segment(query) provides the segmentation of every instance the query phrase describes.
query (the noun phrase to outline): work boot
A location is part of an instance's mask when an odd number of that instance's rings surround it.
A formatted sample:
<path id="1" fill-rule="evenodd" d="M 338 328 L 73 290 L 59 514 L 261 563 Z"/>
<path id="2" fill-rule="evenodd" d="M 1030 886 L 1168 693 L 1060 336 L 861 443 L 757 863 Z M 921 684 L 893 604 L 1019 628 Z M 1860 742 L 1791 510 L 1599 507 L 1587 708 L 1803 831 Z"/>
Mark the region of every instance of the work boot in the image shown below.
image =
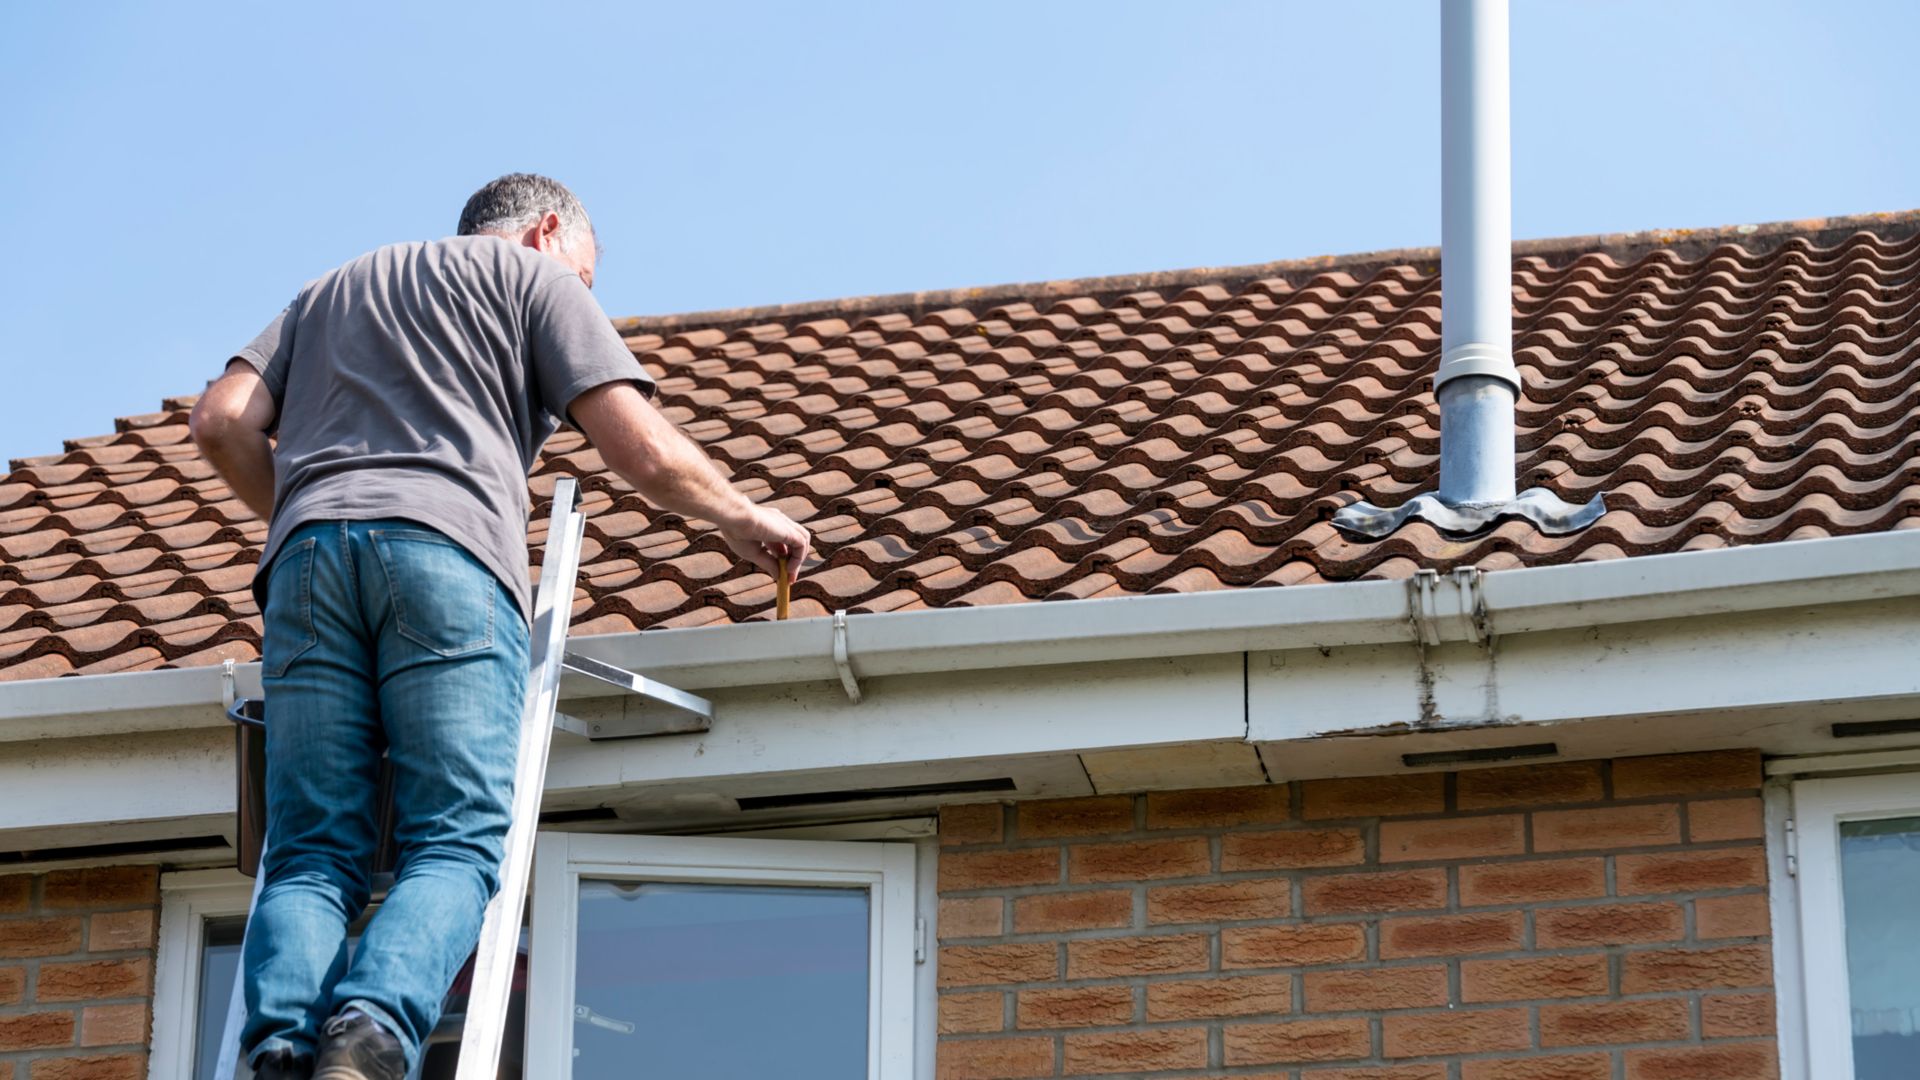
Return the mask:
<path id="1" fill-rule="evenodd" d="M 310 1080 L 313 1070 L 313 1061 L 309 1058 L 296 1058 L 290 1050 L 284 1048 L 265 1055 L 253 1065 L 254 1080 Z"/>
<path id="2" fill-rule="evenodd" d="M 372 1018 L 354 1009 L 349 1009 L 328 1021 L 325 1027 L 312 1080 L 404 1080 L 407 1071 L 403 1047 L 399 1039 Z"/>

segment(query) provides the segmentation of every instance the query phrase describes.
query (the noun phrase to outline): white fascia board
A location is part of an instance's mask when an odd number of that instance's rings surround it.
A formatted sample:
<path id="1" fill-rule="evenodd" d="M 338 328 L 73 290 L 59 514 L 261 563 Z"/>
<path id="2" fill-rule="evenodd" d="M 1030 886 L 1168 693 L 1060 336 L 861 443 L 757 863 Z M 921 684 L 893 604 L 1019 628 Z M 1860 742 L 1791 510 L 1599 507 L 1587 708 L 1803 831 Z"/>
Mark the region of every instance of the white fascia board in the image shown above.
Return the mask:
<path id="1" fill-rule="evenodd" d="M 1395 643 L 1409 641 L 1408 588 L 1398 580 L 861 615 L 848 621 L 848 653 L 859 678 L 1147 658 Z M 1488 573 L 1481 583 L 1493 630 L 1503 636 L 1547 630 L 1920 595 L 1920 529 Z M 579 651 L 689 690 L 836 680 L 832 619 L 808 619 L 574 638 Z M 216 725 L 223 687 L 219 668 L 201 668 L 0 683 L 0 741 Z M 615 694 L 613 688 L 575 677 L 563 684 L 564 699 Z M 258 664 L 238 665 L 239 693 L 258 693 Z"/>

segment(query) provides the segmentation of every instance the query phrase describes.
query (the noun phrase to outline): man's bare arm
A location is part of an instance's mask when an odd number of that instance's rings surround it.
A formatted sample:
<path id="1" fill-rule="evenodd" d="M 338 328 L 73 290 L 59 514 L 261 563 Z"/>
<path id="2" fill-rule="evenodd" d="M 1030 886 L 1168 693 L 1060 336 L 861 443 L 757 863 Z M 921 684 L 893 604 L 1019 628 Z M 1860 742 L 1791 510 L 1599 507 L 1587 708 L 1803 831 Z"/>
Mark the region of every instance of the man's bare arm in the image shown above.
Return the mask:
<path id="1" fill-rule="evenodd" d="M 273 506 L 274 478 L 271 444 L 267 436 L 278 411 L 263 379 L 246 360 L 230 360 L 226 372 L 207 389 L 194 408 L 189 421 L 192 439 L 235 493 L 262 520 L 270 518 Z"/>
<path id="2" fill-rule="evenodd" d="M 788 557 L 790 579 L 797 579 L 811 543 L 808 531 L 779 511 L 755 504 L 734 488 L 702 450 L 661 414 L 632 383 L 603 384 L 579 395 L 570 406 L 570 414 L 612 470 L 656 506 L 668 511 L 713 522 L 736 554 L 772 574 L 780 557 Z"/>

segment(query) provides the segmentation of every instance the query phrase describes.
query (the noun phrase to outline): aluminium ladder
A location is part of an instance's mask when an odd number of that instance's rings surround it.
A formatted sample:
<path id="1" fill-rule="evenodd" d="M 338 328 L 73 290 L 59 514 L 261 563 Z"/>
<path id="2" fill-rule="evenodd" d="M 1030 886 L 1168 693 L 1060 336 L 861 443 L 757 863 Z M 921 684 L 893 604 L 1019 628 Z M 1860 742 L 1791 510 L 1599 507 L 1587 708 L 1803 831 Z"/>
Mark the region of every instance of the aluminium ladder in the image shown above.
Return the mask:
<path id="1" fill-rule="evenodd" d="M 584 532 L 576 481 L 562 477 L 555 484 L 545 555 L 536 592 L 530 639 L 530 672 L 520 729 L 511 820 L 504 844 L 498 890 L 488 903 L 477 945 L 455 1080 L 494 1080 L 499 1066 L 551 740 L 555 728 L 597 740 L 708 730 L 714 711 L 709 701 L 598 660 L 566 651 L 566 639 Z M 661 712 L 589 724 L 557 712 L 562 671 L 601 681 L 661 707 Z M 240 1034 L 244 1021 L 244 961 L 236 973 L 214 1075 L 219 1080 L 232 1080 L 238 1063 Z M 257 904 L 266 874 L 256 875 L 252 904 Z"/>

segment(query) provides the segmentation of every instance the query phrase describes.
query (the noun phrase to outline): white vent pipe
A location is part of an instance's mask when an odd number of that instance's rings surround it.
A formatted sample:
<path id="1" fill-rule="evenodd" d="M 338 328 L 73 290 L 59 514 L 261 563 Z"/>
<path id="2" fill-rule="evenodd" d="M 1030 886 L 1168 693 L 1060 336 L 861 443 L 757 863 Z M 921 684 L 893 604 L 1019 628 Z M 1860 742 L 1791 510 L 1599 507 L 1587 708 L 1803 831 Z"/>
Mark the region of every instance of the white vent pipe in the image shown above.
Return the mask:
<path id="1" fill-rule="evenodd" d="M 1512 357 L 1508 0 L 1444 0 L 1441 11 L 1442 81 L 1442 360 L 1435 379 L 1441 430 L 1440 501 L 1453 506 L 1504 504 L 1515 499 L 1515 404 L 1520 382 Z"/>
<path id="2" fill-rule="evenodd" d="M 1589 526 L 1605 512 L 1603 495 L 1575 507 L 1542 487 L 1516 496 L 1515 407 L 1521 384 L 1512 353 L 1508 0 L 1442 0 L 1442 356 L 1434 381 L 1440 416 L 1440 478 L 1437 492 L 1419 495 L 1391 510 L 1358 501 L 1335 514 L 1334 525 L 1365 537 L 1382 538 L 1416 516 L 1449 534 L 1468 535 L 1486 530 L 1502 518 L 1526 518 L 1548 534 L 1565 534 Z"/>

